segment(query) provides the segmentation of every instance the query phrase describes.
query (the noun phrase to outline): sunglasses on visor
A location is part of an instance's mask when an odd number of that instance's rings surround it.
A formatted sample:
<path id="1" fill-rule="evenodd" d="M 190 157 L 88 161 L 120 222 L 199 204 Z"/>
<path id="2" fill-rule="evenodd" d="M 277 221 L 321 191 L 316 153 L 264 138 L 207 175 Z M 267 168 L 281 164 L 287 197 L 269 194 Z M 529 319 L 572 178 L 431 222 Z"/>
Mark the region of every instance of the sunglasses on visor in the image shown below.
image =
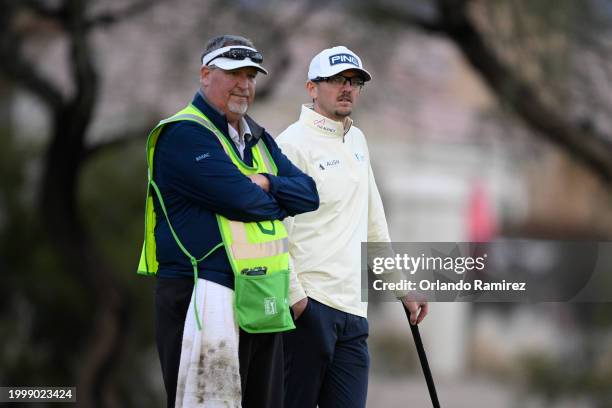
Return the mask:
<path id="1" fill-rule="evenodd" d="M 206 63 L 207 66 L 213 61 L 218 58 L 227 58 L 235 60 L 243 60 L 249 58 L 255 63 L 259 64 L 263 62 L 263 57 L 260 52 L 247 49 L 243 48 L 234 48 L 216 56 Z"/>

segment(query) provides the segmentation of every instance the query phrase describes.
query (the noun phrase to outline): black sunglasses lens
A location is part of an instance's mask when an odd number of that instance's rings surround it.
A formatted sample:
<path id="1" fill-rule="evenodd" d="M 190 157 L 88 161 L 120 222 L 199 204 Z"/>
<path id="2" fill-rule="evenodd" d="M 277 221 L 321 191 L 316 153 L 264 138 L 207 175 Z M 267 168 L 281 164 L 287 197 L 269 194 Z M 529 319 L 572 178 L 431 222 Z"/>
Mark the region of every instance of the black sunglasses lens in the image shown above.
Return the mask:
<path id="1" fill-rule="evenodd" d="M 346 77 L 342 75 L 335 75 L 330 77 L 324 78 L 317 78 L 312 82 L 320 82 L 324 81 L 330 83 L 334 85 L 341 86 L 348 82 L 353 88 L 360 88 L 364 86 L 365 82 L 364 78 L 358 77 Z"/>
<path id="2" fill-rule="evenodd" d="M 248 56 L 252 61 L 256 63 L 260 63 L 263 62 L 263 56 L 258 52 L 251 52 L 251 55 Z"/>
<path id="3" fill-rule="evenodd" d="M 237 60 L 242 60 L 246 58 L 250 58 L 253 62 L 258 63 L 263 62 L 263 58 L 262 54 L 258 52 L 245 49 L 233 49 L 221 55 L 221 57 L 225 57 Z"/>

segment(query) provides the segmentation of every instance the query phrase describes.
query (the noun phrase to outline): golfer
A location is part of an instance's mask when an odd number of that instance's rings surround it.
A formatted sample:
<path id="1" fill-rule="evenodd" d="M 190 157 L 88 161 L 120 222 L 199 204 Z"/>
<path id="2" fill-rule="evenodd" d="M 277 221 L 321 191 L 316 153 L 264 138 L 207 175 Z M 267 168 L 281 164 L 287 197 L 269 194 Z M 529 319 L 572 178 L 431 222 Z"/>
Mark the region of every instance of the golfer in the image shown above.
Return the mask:
<path id="1" fill-rule="evenodd" d="M 320 198 L 320 205 L 317 211 L 297 215 L 285 221 L 289 237 L 289 249 L 293 267 L 289 297 L 297 330 L 285 332 L 286 408 L 366 407 L 369 361 L 367 342 L 368 332 L 367 303 L 361 301 L 360 244 L 367 241 L 390 242 L 389 234 L 382 203 L 372 171 L 367 143 L 362 131 L 355 126 L 350 116 L 365 84 L 372 79 L 370 73 L 363 68 L 362 60 L 344 45 L 322 50 L 310 63 L 306 88 L 312 104 L 302 106 L 299 120 L 287 128 L 276 140 L 283 151 L 295 165 L 315 180 Z M 422 321 L 428 310 L 427 302 L 416 302 L 403 298 L 413 324 Z"/>

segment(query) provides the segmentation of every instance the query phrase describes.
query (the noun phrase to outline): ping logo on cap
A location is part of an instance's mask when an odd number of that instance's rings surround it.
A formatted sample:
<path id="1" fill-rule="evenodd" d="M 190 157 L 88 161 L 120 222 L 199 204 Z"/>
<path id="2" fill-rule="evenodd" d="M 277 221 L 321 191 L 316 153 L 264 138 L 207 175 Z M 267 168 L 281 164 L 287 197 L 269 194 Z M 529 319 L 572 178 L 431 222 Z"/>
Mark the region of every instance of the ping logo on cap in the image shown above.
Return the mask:
<path id="1" fill-rule="evenodd" d="M 358 61 L 356 57 L 353 55 L 345 53 L 340 53 L 342 54 L 337 54 L 329 56 L 329 62 L 331 66 L 338 64 L 345 63 L 347 63 L 355 66 L 358 67 L 360 66 Z"/>

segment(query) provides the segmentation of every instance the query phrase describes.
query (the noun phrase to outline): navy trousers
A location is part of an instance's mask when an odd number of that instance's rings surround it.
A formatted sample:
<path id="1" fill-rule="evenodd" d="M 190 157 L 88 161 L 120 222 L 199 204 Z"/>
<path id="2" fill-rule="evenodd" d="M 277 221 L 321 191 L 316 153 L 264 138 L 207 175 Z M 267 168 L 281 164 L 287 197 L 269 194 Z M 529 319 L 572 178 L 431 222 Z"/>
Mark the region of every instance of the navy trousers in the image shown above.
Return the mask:
<path id="1" fill-rule="evenodd" d="M 296 330 L 284 332 L 285 370 L 285 408 L 329 408 L 360 408 L 366 405 L 369 363 L 369 355 L 367 346 L 368 328 L 367 319 L 334 309 L 309 297 L 307 306 L 303 313 L 295 322 Z"/>

